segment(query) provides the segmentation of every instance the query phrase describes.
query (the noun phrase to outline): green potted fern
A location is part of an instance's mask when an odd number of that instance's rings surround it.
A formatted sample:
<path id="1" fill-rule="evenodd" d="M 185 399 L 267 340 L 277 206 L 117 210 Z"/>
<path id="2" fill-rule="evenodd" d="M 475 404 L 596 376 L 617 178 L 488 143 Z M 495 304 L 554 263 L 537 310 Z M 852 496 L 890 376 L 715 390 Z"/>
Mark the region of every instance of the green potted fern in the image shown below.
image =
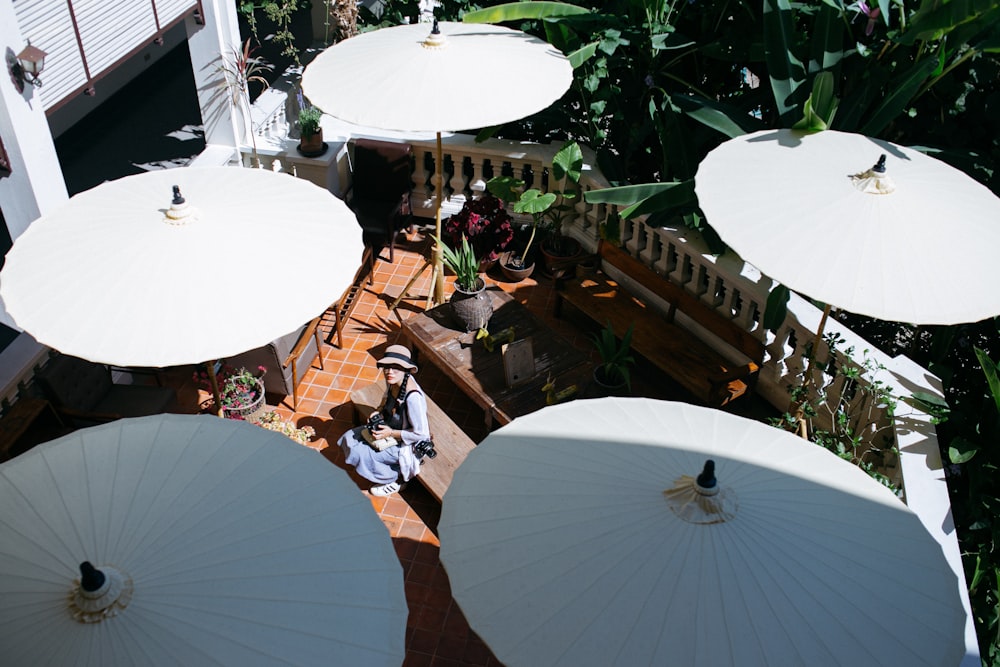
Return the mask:
<path id="1" fill-rule="evenodd" d="M 480 274 L 480 260 L 464 234 L 460 246 L 455 250 L 435 236 L 435 241 L 440 249 L 442 261 L 456 276 L 454 291 L 449 300 L 456 320 L 467 331 L 476 331 L 486 328 L 493 311 L 492 297 L 485 292 L 485 280 Z"/>

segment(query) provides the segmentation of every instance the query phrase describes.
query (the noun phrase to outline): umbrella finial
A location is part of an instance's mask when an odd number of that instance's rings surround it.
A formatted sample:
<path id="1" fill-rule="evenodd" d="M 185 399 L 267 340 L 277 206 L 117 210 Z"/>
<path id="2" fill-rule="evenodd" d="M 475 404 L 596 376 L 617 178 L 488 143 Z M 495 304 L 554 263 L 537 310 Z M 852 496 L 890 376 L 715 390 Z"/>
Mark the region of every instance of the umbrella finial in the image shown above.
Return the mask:
<path id="1" fill-rule="evenodd" d="M 882 154 L 875 165 L 869 169 L 861 173 L 850 176 L 855 187 L 863 193 L 880 195 L 891 194 L 895 189 L 895 185 L 891 178 L 886 172 L 886 155 Z"/>
<path id="2" fill-rule="evenodd" d="M 184 225 L 197 220 L 197 214 L 196 209 L 188 205 L 185 199 L 181 194 L 179 185 L 172 186 L 173 196 L 171 206 L 167 209 L 164 221 L 172 225 Z"/>
<path id="3" fill-rule="evenodd" d="M 674 486 L 663 492 L 672 511 L 682 520 L 696 524 L 710 524 L 721 523 L 732 520 L 736 515 L 738 507 L 737 499 L 732 489 L 720 487 L 715 476 L 715 461 L 707 458 L 701 473 L 696 477 L 683 475 L 675 481 Z"/>
<path id="4" fill-rule="evenodd" d="M 705 463 L 702 473 L 696 478 L 697 485 L 706 490 L 715 488 L 717 485 L 717 481 L 714 474 L 715 462 L 709 458 Z"/>
<path id="5" fill-rule="evenodd" d="M 103 572 L 96 568 L 88 561 L 84 561 L 80 564 L 81 580 L 81 588 L 88 592 L 94 592 L 100 589 L 104 585 L 106 578 Z"/>
<path id="6" fill-rule="evenodd" d="M 434 18 L 432 26 L 432 30 L 428 36 L 421 44 L 424 48 L 430 48 L 435 49 L 447 47 L 447 40 L 444 34 L 440 31 L 438 19 Z"/>
<path id="7" fill-rule="evenodd" d="M 88 561 L 83 561 L 79 567 L 82 576 L 70 594 L 68 602 L 72 617 L 82 623 L 97 623 L 116 615 L 127 607 L 133 594 L 133 583 L 130 577 L 113 566 L 105 564 L 98 568 Z"/>

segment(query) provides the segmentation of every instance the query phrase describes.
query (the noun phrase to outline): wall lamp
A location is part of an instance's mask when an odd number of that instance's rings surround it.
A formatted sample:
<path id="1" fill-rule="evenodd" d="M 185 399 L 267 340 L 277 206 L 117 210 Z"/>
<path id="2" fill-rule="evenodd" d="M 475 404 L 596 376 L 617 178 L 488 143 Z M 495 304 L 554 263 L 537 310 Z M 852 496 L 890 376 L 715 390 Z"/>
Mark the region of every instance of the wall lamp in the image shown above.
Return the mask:
<path id="1" fill-rule="evenodd" d="M 43 70 L 46 52 L 34 46 L 29 43 L 15 58 L 8 58 L 8 64 L 11 77 L 19 92 L 23 92 L 25 82 L 30 83 L 36 87 L 42 87 L 42 82 L 39 77 Z"/>

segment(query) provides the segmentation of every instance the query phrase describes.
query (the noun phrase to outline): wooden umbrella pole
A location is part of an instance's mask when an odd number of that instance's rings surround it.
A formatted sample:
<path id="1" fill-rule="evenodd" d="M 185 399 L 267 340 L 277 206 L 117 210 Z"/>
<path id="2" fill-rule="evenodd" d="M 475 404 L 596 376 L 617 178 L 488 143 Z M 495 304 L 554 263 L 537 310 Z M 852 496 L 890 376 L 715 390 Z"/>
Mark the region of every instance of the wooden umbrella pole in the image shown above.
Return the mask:
<path id="1" fill-rule="evenodd" d="M 443 261 L 439 244 L 435 241 L 431 250 L 431 255 L 424 263 L 411 277 L 401 292 L 390 305 L 389 309 L 395 311 L 400 301 L 408 295 L 410 289 L 426 268 L 432 267 L 430 283 L 425 308 L 430 308 L 444 302 Z M 441 205 L 443 197 L 443 152 L 441 135 L 439 131 L 436 136 L 436 165 L 434 179 L 436 190 L 435 233 L 437 238 L 441 238 L 442 229 L 441 216 Z"/>
<path id="2" fill-rule="evenodd" d="M 443 161 L 443 150 L 441 132 L 436 132 L 436 164 L 435 175 L 437 192 L 435 222 L 436 238 L 441 239 L 442 232 L 441 209 L 444 196 Z M 441 305 L 444 301 L 443 262 L 440 243 L 435 242 L 432 250 L 433 268 L 430 293 L 433 297 L 432 305 Z"/>
<path id="3" fill-rule="evenodd" d="M 213 396 L 214 403 L 216 408 L 217 416 L 224 417 L 222 408 L 221 395 L 219 390 L 217 378 L 213 362 L 205 362 L 206 369 Z"/>
<path id="4" fill-rule="evenodd" d="M 801 437 L 808 439 L 808 427 L 804 415 L 803 403 L 809 399 L 809 393 L 812 388 L 812 365 L 818 353 L 819 346 L 822 340 L 822 335 L 831 310 L 830 304 L 826 304 L 818 327 L 813 339 L 812 350 L 812 354 L 807 360 L 805 371 L 805 377 L 806 393 L 801 399 L 793 404 L 795 417 L 798 423 L 798 432 Z"/>

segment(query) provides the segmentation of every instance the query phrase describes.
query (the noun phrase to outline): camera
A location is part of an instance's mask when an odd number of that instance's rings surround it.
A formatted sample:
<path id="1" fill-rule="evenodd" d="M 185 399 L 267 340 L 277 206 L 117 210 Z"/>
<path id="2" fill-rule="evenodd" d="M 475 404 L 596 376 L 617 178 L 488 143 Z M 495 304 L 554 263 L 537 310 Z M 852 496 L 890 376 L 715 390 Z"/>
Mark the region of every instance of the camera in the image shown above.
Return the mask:
<path id="1" fill-rule="evenodd" d="M 366 427 L 370 434 L 374 436 L 374 431 L 379 428 L 385 425 L 385 419 L 381 413 L 376 413 L 370 417 L 366 425 Z"/>
<path id="2" fill-rule="evenodd" d="M 426 457 L 431 459 L 435 458 L 437 454 L 434 448 L 434 443 L 430 440 L 424 440 L 413 445 L 413 449 L 414 453 L 418 458 L 422 458 Z"/>

